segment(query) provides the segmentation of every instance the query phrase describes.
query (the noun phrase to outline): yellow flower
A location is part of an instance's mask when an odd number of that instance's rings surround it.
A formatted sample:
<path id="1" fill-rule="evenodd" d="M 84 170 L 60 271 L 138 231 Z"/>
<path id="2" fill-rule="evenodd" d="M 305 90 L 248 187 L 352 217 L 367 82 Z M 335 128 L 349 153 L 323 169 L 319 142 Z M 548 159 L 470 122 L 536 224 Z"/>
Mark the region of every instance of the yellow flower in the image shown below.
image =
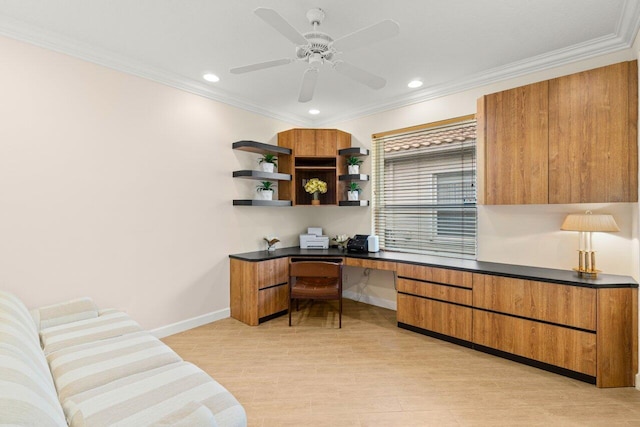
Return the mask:
<path id="1" fill-rule="evenodd" d="M 323 194 L 327 192 L 327 183 L 318 179 L 319 178 L 312 178 L 306 183 L 304 187 L 306 192 L 310 193 L 311 194 L 318 192 Z"/>

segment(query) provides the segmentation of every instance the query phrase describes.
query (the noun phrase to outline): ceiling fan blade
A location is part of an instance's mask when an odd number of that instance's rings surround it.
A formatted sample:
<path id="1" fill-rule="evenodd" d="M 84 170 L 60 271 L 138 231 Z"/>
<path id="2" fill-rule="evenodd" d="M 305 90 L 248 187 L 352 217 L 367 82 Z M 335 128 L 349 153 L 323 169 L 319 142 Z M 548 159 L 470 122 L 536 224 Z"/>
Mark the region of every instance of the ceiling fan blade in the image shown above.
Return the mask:
<path id="1" fill-rule="evenodd" d="M 309 68 L 304 73 L 302 82 L 298 102 L 302 103 L 310 101 L 313 97 L 314 91 L 316 85 L 318 74 L 318 68 Z"/>
<path id="2" fill-rule="evenodd" d="M 266 8 L 257 8 L 253 12 L 264 21 L 296 45 L 304 45 L 308 44 L 307 39 L 284 19 L 279 13 L 272 9 Z"/>
<path id="3" fill-rule="evenodd" d="M 336 61 L 334 68 L 336 71 L 373 89 L 380 89 L 386 85 L 386 81 L 384 78 L 380 77 L 344 61 Z"/>
<path id="4" fill-rule="evenodd" d="M 295 60 L 286 58 L 284 59 L 274 60 L 253 64 L 234 68 L 230 69 L 230 73 L 235 74 L 240 74 L 259 70 L 272 67 L 289 64 Z"/>
<path id="5" fill-rule="evenodd" d="M 334 41 L 332 46 L 339 51 L 344 51 L 361 47 L 395 36 L 399 34 L 399 24 L 392 20 L 385 20 L 367 27 L 366 27 L 344 36 Z"/>

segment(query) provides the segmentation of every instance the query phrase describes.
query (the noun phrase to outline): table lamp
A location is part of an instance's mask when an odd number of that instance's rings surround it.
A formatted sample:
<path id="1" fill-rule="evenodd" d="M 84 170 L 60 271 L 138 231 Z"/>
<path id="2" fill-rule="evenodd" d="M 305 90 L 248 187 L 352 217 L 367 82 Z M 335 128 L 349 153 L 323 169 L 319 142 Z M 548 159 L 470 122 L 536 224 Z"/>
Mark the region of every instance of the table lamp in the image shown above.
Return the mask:
<path id="1" fill-rule="evenodd" d="M 593 214 L 590 210 L 583 214 L 568 214 L 561 227 L 561 230 L 574 231 L 579 231 L 579 260 L 578 267 L 574 268 L 580 277 L 595 279 L 599 270 L 596 269 L 595 251 L 593 247 L 592 232 L 615 232 L 620 230 L 612 215 L 606 214 Z"/>

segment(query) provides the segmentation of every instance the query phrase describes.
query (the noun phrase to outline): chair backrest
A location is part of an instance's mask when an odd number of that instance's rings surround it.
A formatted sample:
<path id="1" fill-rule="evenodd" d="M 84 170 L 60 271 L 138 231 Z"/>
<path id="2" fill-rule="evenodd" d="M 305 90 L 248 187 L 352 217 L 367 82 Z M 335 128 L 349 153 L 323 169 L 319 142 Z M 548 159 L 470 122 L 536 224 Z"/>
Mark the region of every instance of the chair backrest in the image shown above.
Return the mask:
<path id="1" fill-rule="evenodd" d="M 302 261 L 300 262 L 294 262 L 290 263 L 290 271 L 289 275 L 292 277 L 313 277 L 338 278 L 341 282 L 342 272 L 342 263 L 315 261 Z"/>

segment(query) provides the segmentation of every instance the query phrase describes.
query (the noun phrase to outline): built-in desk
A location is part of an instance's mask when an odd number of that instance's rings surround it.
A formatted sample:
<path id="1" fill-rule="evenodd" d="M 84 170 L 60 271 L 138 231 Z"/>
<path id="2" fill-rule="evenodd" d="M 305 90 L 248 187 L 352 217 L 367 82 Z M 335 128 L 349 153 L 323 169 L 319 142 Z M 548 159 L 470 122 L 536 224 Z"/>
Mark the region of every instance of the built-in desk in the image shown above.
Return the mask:
<path id="1" fill-rule="evenodd" d="M 250 325 L 255 325 L 272 317 L 286 312 L 288 305 L 288 261 L 290 257 L 343 257 L 347 266 L 394 271 L 397 279 L 397 319 L 399 327 L 425 334 L 592 383 L 600 387 L 616 387 L 633 386 L 637 367 L 637 292 L 638 284 L 632 277 L 602 274 L 596 279 L 580 279 L 574 271 L 542 268 L 387 252 L 360 254 L 344 252 L 337 249 L 309 250 L 292 247 L 269 252 L 261 251 L 230 255 L 231 316 Z"/>

